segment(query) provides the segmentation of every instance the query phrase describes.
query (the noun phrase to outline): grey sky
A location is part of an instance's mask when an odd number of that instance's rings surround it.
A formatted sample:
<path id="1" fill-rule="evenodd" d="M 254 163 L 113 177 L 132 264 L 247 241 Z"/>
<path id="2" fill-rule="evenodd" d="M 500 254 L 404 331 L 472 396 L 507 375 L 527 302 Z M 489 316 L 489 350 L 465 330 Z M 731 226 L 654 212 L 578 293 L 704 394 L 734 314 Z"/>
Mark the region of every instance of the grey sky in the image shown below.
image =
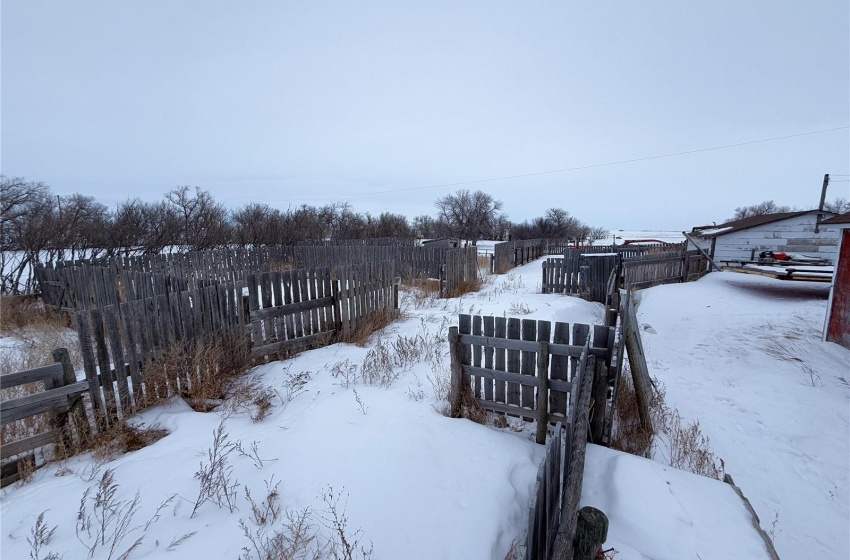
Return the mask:
<path id="1" fill-rule="evenodd" d="M 803 208 L 817 204 L 823 173 L 850 174 L 850 39 L 848 1 L 578 2 L 359 2 L 3 1 L 2 6 L 2 173 L 47 182 L 58 195 L 81 191 L 111 205 L 132 195 L 152 200 L 178 185 L 198 185 L 232 207 L 254 200 L 278 206 L 348 201 L 359 211 L 434 214 L 433 200 L 460 187 L 421 187 L 579 167 L 841 127 L 836 131 L 669 158 L 467 185 L 494 194 L 514 221 L 533 217 L 556 205 L 589 223 L 610 228 L 679 229 L 725 219 L 736 206 L 771 200 Z M 830 187 L 829 198 L 848 195 L 848 182 Z"/>

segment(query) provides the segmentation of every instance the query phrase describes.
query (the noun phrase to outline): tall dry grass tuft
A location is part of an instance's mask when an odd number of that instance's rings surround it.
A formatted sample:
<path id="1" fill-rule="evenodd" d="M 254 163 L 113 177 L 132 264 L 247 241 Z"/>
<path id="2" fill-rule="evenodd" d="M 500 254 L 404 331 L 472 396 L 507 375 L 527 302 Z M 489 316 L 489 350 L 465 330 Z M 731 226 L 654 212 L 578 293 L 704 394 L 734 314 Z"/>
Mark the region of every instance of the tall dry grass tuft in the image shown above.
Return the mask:
<path id="1" fill-rule="evenodd" d="M 472 292 L 478 292 L 484 283 L 480 277 L 476 276 L 475 278 L 466 280 L 456 283 L 452 290 L 450 290 L 446 297 L 451 298 L 456 298 Z"/>
<path id="2" fill-rule="evenodd" d="M 29 328 L 39 330 L 45 328 L 59 329 L 72 327 L 68 313 L 45 307 L 37 296 L 25 295 L 22 296 L 0 296 L 0 333 L 11 334 L 18 330 Z"/>
<path id="3" fill-rule="evenodd" d="M 247 392 L 239 383 L 252 365 L 250 346 L 243 333 L 235 330 L 187 345 L 176 344 L 153 361 L 146 365 L 144 370 L 145 390 L 145 406 L 150 406 L 178 393 L 197 411 L 209 411 L 223 404 L 228 396 Z"/>
<path id="4" fill-rule="evenodd" d="M 373 312 L 367 316 L 359 320 L 356 328 L 349 332 L 347 336 L 340 337 L 340 342 L 351 343 L 363 347 L 367 345 L 372 335 L 390 325 L 397 317 L 395 312 L 387 310 Z"/>
<path id="5" fill-rule="evenodd" d="M 673 467 L 711 478 L 722 480 L 723 474 L 723 462 L 714 455 L 710 447 L 710 441 L 701 431 L 699 421 L 685 422 L 677 409 L 669 409 L 665 402 L 666 393 L 663 385 L 655 379 L 649 401 L 650 411 L 654 432 L 644 428 L 640 421 L 635 392 L 630 372 L 626 365 L 619 381 L 618 394 L 614 412 L 614 420 L 611 438 L 611 448 L 639 456 L 660 460 Z"/>

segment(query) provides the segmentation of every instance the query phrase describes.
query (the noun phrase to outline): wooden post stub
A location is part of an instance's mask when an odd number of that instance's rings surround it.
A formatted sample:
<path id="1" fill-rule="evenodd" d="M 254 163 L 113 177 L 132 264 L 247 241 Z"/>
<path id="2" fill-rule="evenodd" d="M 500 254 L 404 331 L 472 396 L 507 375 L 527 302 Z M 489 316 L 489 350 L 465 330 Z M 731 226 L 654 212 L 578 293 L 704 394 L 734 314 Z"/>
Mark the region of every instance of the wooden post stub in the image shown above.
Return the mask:
<path id="1" fill-rule="evenodd" d="M 609 522 L 607 516 L 599 509 L 589 506 L 579 509 L 574 550 L 574 560 L 593 560 L 597 558 L 602 545 L 607 539 L 608 528 Z"/>

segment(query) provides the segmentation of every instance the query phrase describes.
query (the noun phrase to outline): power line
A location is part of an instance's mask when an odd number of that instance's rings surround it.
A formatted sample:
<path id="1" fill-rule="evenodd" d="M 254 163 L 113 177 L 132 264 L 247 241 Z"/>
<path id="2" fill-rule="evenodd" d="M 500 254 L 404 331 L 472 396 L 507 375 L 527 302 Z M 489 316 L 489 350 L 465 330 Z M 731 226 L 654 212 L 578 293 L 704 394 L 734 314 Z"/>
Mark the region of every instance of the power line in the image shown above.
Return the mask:
<path id="1" fill-rule="evenodd" d="M 330 195 L 272 200 L 266 202 L 320 200 L 334 198 L 352 198 L 352 197 L 415 191 L 420 190 L 471 185 L 504 180 L 534 177 L 543 175 L 598 168 L 680 156 L 763 143 L 831 132 L 842 130 L 847 130 L 850 126 L 832 128 L 742 142 L 696 149 L 622 160 L 613 161 L 596 164 L 528 173 L 465 181 L 430 185 L 417 187 L 402 188 L 337 195 Z"/>

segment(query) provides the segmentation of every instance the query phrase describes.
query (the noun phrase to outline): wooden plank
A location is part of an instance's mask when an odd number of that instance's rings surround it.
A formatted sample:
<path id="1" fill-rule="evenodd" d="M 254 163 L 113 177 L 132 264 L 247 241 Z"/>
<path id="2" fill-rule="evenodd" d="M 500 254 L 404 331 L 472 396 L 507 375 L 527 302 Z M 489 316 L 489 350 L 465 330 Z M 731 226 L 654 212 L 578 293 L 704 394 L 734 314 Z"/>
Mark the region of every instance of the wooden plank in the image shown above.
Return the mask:
<path id="1" fill-rule="evenodd" d="M 536 353 L 538 349 L 537 338 L 537 321 L 530 319 L 523 319 L 521 323 L 521 335 L 523 340 L 528 341 L 534 341 L 534 350 L 522 352 L 521 357 L 521 373 L 528 376 L 534 377 L 536 372 L 536 366 L 537 362 Z M 537 383 L 535 382 L 533 386 L 524 385 L 520 387 L 521 406 L 533 409 L 535 405 L 534 394 L 534 387 Z M 526 421 L 533 421 L 534 417 L 529 417 Z"/>
<path id="2" fill-rule="evenodd" d="M 103 392 L 105 404 L 105 409 L 110 423 L 117 419 L 117 404 L 115 398 L 114 380 L 112 374 L 112 365 L 110 359 L 108 347 L 103 326 L 102 309 L 91 309 L 91 315 L 93 339 L 95 343 L 99 377 L 101 388 Z"/>
<path id="3" fill-rule="evenodd" d="M 471 345 L 468 343 L 464 343 L 461 338 L 459 338 L 460 348 L 460 363 L 463 365 L 472 366 L 472 354 Z M 462 335 L 471 333 L 472 325 L 472 317 L 468 314 L 460 314 L 458 320 L 459 334 Z M 465 373 L 462 377 L 462 383 L 467 386 L 471 386 L 469 374 Z"/>
<path id="4" fill-rule="evenodd" d="M 28 452 L 44 446 L 58 442 L 61 437 L 61 429 L 55 428 L 50 430 L 16 441 L 0 445 L 0 460 L 5 460 L 16 455 Z"/>
<path id="5" fill-rule="evenodd" d="M 485 337 L 492 338 L 495 333 L 495 317 L 486 315 L 483 319 L 483 333 Z M 495 349 L 491 346 L 484 346 L 484 360 L 483 367 L 487 369 L 494 369 L 494 357 Z M 484 399 L 491 401 L 494 399 L 494 387 L 493 380 L 487 379 L 483 380 Z"/>
<path id="6" fill-rule="evenodd" d="M 482 345 L 472 345 L 472 360 L 471 365 L 479 367 L 482 365 Z M 482 334 L 482 318 L 479 314 L 472 317 L 472 334 L 479 336 Z M 476 398 L 480 398 L 482 395 L 482 379 L 478 376 L 474 376 L 474 382 L 473 391 Z"/>
<path id="7" fill-rule="evenodd" d="M 507 362 L 506 367 L 507 371 L 514 373 L 521 373 L 521 355 L 519 351 L 512 349 L 507 349 Z M 509 318 L 507 324 L 507 339 L 520 340 L 521 322 L 519 318 Z M 513 405 L 520 405 L 520 386 L 515 383 L 508 383 L 507 388 L 506 403 Z"/>
<path id="8" fill-rule="evenodd" d="M 87 381 L 82 381 L 69 385 L 63 386 L 14 399 L 0 401 L 0 424 L 4 425 L 10 422 L 44 412 L 48 412 L 57 409 L 67 410 L 67 396 L 84 393 L 90 389 Z"/>
<path id="9" fill-rule="evenodd" d="M 324 297 L 318 299 L 289 304 L 285 304 L 278 307 L 271 307 L 250 312 L 250 317 L 252 321 L 269 319 L 301 312 L 308 311 L 329 306 L 333 304 L 334 302 L 332 297 Z"/>
<path id="10" fill-rule="evenodd" d="M 126 362 L 124 352 L 121 343 L 121 332 L 118 325 L 117 308 L 111 304 L 103 308 L 104 317 L 106 321 L 106 327 L 109 332 L 108 336 L 112 358 L 114 375 L 117 381 L 118 392 L 121 411 L 126 417 L 132 409 L 127 378 Z"/>
<path id="11" fill-rule="evenodd" d="M 55 363 L 28 370 L 17 372 L 8 373 L 0 375 L 0 389 L 6 389 L 25 384 L 42 381 L 49 378 L 61 379 L 63 374 L 62 364 Z"/>
<path id="12" fill-rule="evenodd" d="M 334 331 L 328 331 L 301 337 L 290 340 L 275 342 L 254 348 L 251 353 L 252 357 L 257 358 L 273 354 L 304 349 L 314 345 L 321 345 L 334 338 Z"/>
<path id="13" fill-rule="evenodd" d="M 486 345 L 494 348 L 494 369 L 501 371 L 506 371 L 506 349 L 493 345 L 488 344 Z M 507 319 L 504 317 L 495 317 L 494 340 L 503 340 L 507 335 Z M 496 402 L 506 403 L 506 383 L 497 381 L 494 384 L 494 398 Z"/>

